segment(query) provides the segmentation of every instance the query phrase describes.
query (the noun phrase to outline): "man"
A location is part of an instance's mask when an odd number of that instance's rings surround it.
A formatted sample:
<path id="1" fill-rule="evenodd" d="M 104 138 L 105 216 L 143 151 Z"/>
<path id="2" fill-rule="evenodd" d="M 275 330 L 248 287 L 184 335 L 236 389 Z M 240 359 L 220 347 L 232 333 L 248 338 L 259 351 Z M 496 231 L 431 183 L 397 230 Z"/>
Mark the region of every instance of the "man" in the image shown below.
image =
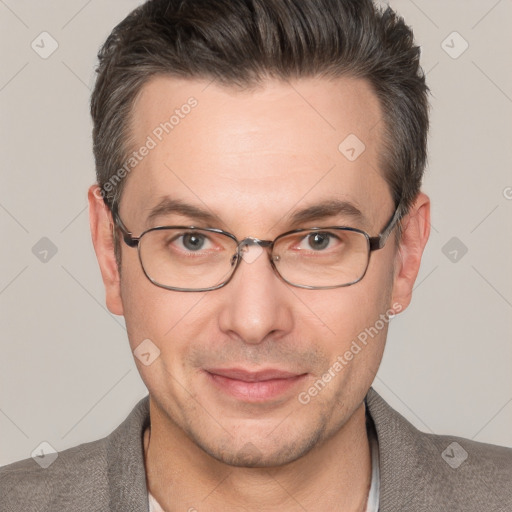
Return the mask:
<path id="1" fill-rule="evenodd" d="M 371 386 L 382 357 L 390 319 L 407 308 L 429 233 L 429 199 L 420 189 L 425 162 L 428 121 L 427 87 L 419 65 L 419 51 L 406 24 L 389 9 L 380 12 L 369 0 L 188 0 L 151 0 L 134 11 L 114 30 L 101 51 L 98 77 L 91 104 L 98 183 L 89 189 L 91 231 L 111 313 L 125 316 L 131 349 L 149 394 L 110 437 L 61 452 L 54 464 L 43 470 L 30 459 L 0 469 L 1 510 L 73 511 L 242 511 L 512 511 L 512 450 L 456 438 L 421 433 L 387 405 Z"/>

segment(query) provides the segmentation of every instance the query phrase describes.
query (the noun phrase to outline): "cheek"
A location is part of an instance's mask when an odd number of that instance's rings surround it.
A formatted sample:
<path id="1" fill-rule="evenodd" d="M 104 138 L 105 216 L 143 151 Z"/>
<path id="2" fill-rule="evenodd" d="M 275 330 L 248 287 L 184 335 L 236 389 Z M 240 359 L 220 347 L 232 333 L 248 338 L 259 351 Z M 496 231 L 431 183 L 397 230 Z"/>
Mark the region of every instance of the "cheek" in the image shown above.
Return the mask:
<path id="1" fill-rule="evenodd" d="M 204 332 L 212 332 L 211 321 L 215 317 L 207 292 L 197 293 L 176 292 L 157 287 L 148 280 L 140 269 L 127 266 L 121 281 L 121 287 L 126 326 L 131 349 L 142 377 L 147 386 L 151 389 L 153 384 L 163 384 L 162 380 L 169 381 L 169 374 L 181 379 L 186 371 L 185 365 L 189 351 L 204 336 Z M 149 359 L 146 354 L 146 360 L 140 355 L 149 353 Z"/>
<path id="2" fill-rule="evenodd" d="M 375 324 L 381 315 L 389 311 L 389 299 L 392 291 L 388 289 L 379 291 L 355 284 L 351 289 L 347 288 L 333 296 L 322 297 L 321 304 L 317 304 L 315 310 L 320 311 L 319 318 L 328 328 L 329 336 L 331 343 L 337 344 L 341 349 L 349 340 L 357 338 L 359 334 Z"/>
<path id="3" fill-rule="evenodd" d="M 123 262 L 121 278 L 121 294 L 125 319 L 130 345 L 133 351 L 143 340 L 150 339 L 163 353 L 170 344 L 168 340 L 173 340 L 175 331 L 179 329 L 180 325 L 187 317 L 188 313 L 192 311 L 201 297 L 196 294 L 188 294 L 175 292 L 158 287 L 152 283 L 144 274 L 137 258 L 125 258 Z"/>
<path id="4" fill-rule="evenodd" d="M 366 366 L 373 369 L 380 362 L 391 315 L 392 280 L 392 255 L 382 253 L 382 258 L 372 261 L 364 278 L 358 283 L 349 287 L 330 290 L 320 291 L 308 301 L 311 309 L 317 312 L 320 322 L 327 326 L 327 334 L 322 341 L 324 348 L 330 353 L 330 357 L 333 362 L 340 356 L 350 364 L 346 366 L 355 367 Z M 308 329 L 307 325 L 302 328 Z"/>

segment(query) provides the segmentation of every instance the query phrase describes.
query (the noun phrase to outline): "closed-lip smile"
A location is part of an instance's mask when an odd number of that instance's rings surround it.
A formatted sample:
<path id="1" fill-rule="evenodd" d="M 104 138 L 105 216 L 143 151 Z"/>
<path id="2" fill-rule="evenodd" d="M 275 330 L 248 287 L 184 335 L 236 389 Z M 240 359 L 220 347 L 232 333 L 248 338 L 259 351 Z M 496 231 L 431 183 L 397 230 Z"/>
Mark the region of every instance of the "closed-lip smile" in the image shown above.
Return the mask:
<path id="1" fill-rule="evenodd" d="M 240 400 L 251 402 L 263 402 L 280 397 L 281 395 L 290 390 L 303 380 L 307 373 L 297 373 L 275 368 L 268 368 L 251 371 L 240 368 L 209 368 L 204 370 L 210 380 L 215 383 L 216 387 L 222 391 L 231 395 Z"/>

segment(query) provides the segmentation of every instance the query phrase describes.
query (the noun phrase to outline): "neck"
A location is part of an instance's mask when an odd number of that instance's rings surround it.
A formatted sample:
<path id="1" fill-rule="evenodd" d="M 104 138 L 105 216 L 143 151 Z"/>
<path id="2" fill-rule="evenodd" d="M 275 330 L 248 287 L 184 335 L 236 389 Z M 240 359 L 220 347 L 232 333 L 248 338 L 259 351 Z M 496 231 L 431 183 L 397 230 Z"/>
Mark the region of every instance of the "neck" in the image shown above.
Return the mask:
<path id="1" fill-rule="evenodd" d="M 146 430 L 145 437 L 146 470 L 148 489 L 167 512 L 178 510 L 201 510 L 229 512 L 242 509 L 248 511 L 281 511 L 324 510 L 350 512 L 360 512 L 365 510 L 371 479 L 371 460 L 370 447 L 366 431 L 365 407 L 363 402 L 343 427 L 332 436 L 300 459 L 282 466 L 270 468 L 245 468 L 229 466 L 213 458 L 202 450 L 173 423 L 165 420 L 165 415 L 150 401 L 151 431 Z"/>
<path id="2" fill-rule="evenodd" d="M 365 406 L 363 402 L 339 431 L 300 459 L 280 467 L 266 468 L 245 468 L 229 466 L 213 458 L 196 445 L 177 425 L 167 420 L 150 399 L 151 429 L 145 432 L 144 443 L 148 489 L 167 512 L 186 510 L 232 511 L 240 509 L 257 512 L 319 510 L 354 512 L 364 511 L 371 481 L 371 452 L 366 429 Z"/>

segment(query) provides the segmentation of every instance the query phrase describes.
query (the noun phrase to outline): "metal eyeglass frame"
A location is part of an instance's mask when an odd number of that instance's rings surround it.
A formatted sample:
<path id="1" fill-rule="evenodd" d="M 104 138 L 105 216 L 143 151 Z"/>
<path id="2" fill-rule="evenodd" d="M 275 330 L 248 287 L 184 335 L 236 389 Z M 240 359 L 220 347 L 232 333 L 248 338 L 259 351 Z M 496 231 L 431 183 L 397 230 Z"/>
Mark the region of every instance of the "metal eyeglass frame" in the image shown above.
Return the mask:
<path id="1" fill-rule="evenodd" d="M 273 241 L 260 239 L 252 237 L 247 237 L 240 241 L 233 234 L 217 228 L 206 228 L 194 226 L 159 226 L 147 229 L 136 238 L 126 227 L 119 216 L 117 204 L 113 205 L 111 209 L 114 224 L 122 233 L 124 242 L 130 247 L 137 247 L 140 264 L 146 277 L 156 286 L 173 291 L 196 292 L 210 291 L 218 289 L 227 285 L 235 273 L 242 259 L 242 251 L 245 246 L 256 244 L 263 248 L 270 248 L 270 263 L 277 276 L 289 285 L 300 288 L 317 290 L 339 288 L 353 285 L 362 280 L 366 274 L 370 261 L 370 256 L 372 252 L 383 248 L 389 236 L 400 218 L 402 201 L 400 200 L 392 216 L 379 235 L 371 237 L 364 231 L 356 228 L 341 226 L 335 226 L 316 228 L 302 228 L 288 231 L 277 236 Z M 180 288 L 168 286 L 157 282 L 147 273 L 142 260 L 140 249 L 140 241 L 145 234 L 154 231 L 166 230 L 167 229 L 195 229 L 224 235 L 232 239 L 237 245 L 237 249 L 231 260 L 231 265 L 234 266 L 228 278 L 223 282 L 212 287 L 204 288 Z M 311 231 L 321 231 L 330 229 L 345 230 L 360 233 L 366 237 L 368 245 L 368 254 L 366 267 L 361 277 L 354 281 L 342 285 L 320 286 L 299 285 L 291 282 L 284 278 L 277 268 L 272 257 L 272 250 L 276 241 L 290 234 Z"/>

